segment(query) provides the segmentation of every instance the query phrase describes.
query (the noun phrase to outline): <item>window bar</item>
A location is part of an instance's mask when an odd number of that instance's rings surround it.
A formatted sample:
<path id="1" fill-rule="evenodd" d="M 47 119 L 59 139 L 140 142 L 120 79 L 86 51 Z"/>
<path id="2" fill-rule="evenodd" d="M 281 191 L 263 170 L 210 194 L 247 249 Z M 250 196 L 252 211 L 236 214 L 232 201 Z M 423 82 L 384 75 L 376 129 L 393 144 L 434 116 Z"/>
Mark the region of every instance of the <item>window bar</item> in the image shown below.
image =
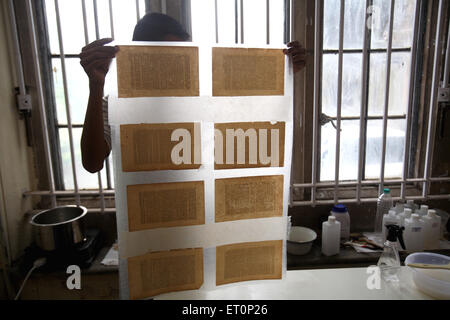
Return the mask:
<path id="1" fill-rule="evenodd" d="M 419 18 L 421 5 L 420 1 L 416 2 L 415 15 L 413 30 L 413 37 L 411 46 L 410 71 L 409 91 L 408 106 L 408 110 L 406 116 L 406 125 L 405 144 L 403 168 L 402 178 L 404 182 L 401 184 L 400 193 L 400 198 L 405 199 L 405 183 L 407 179 L 409 154 L 410 150 L 410 145 L 411 115 L 413 106 L 414 88 L 415 63 L 416 57 L 416 45 L 418 33 Z"/>
<path id="2" fill-rule="evenodd" d="M 363 54 L 362 71 L 362 89 L 361 96 L 360 123 L 359 146 L 358 173 L 358 177 L 356 195 L 357 203 L 360 203 L 361 186 L 361 182 L 363 178 L 364 149 L 364 142 L 365 132 L 366 126 L 364 125 L 367 108 L 367 99 L 365 98 L 367 93 L 368 55 L 368 50 L 369 28 L 367 24 L 369 13 L 370 0 L 366 0 L 365 15 L 363 49 L 362 56 Z"/>
<path id="3" fill-rule="evenodd" d="M 235 0 L 235 43 L 238 44 L 238 33 L 239 35 L 238 26 L 238 0 Z"/>
<path id="4" fill-rule="evenodd" d="M 167 14 L 167 1 L 165 0 L 161 0 L 161 10 L 163 14 Z"/>
<path id="5" fill-rule="evenodd" d="M 59 8 L 58 4 L 59 0 L 54 0 L 55 6 L 55 11 L 57 26 L 58 38 L 60 50 L 61 66 L 62 71 L 63 85 L 65 101 L 67 122 L 68 128 L 69 140 L 71 159 L 73 177 L 74 189 L 76 194 L 75 199 L 78 206 L 80 203 L 80 197 L 78 193 L 78 186 L 76 168 L 75 161 L 75 157 L 72 128 L 71 113 L 69 98 L 68 94 L 67 79 L 64 50 L 61 25 Z"/>
<path id="6" fill-rule="evenodd" d="M 449 86 L 450 60 L 449 62 L 450 56 L 450 20 L 449 18 L 449 23 L 447 35 L 447 42 L 446 55 L 444 69 L 444 75 L 443 80 L 442 87 L 445 88 Z"/>
<path id="7" fill-rule="evenodd" d="M 240 28 L 241 40 L 241 44 L 245 43 L 244 42 L 244 11 L 243 0 L 240 0 Z"/>
<path id="8" fill-rule="evenodd" d="M 107 189 L 112 189 L 111 176 L 111 170 L 109 162 L 110 156 L 108 156 L 108 157 L 105 161 L 106 174 L 107 184 Z"/>
<path id="9" fill-rule="evenodd" d="M 320 69 L 321 45 L 321 41 L 320 37 L 321 31 L 321 16 L 322 8 L 321 4 L 322 0 L 315 0 L 315 23 L 314 46 L 314 102 L 313 117 L 312 158 L 312 175 L 311 198 L 312 205 L 314 208 L 316 201 L 316 194 L 317 172 L 317 151 L 318 129 L 319 111 L 320 85 Z"/>
<path id="10" fill-rule="evenodd" d="M 215 14 L 215 38 L 217 44 L 219 42 L 218 27 L 218 5 L 217 0 L 215 0 L 214 6 Z"/>
<path id="11" fill-rule="evenodd" d="M 109 10 L 110 22 L 111 38 L 114 39 L 115 37 L 114 28 L 113 11 L 113 7 L 112 0 L 109 0 Z"/>
<path id="12" fill-rule="evenodd" d="M 140 11 L 139 4 L 139 0 L 137 0 L 135 1 L 136 11 L 136 18 L 137 20 L 136 19 L 137 23 L 140 19 Z"/>
<path id="13" fill-rule="evenodd" d="M 384 180 L 385 166 L 387 134 L 388 111 L 389 101 L 390 78 L 391 64 L 392 42 L 393 26 L 394 18 L 395 0 L 391 0 L 389 23 L 388 45 L 387 50 L 386 73 L 386 83 L 385 96 L 383 118 L 383 123 L 382 146 L 381 168 L 380 171 L 380 179 L 379 194 L 381 194 L 384 188 Z"/>
<path id="14" fill-rule="evenodd" d="M 339 35 L 339 46 L 338 69 L 338 76 L 337 99 L 337 105 L 336 138 L 335 165 L 335 183 L 334 190 L 335 188 L 334 200 L 336 204 L 338 201 L 338 188 L 339 178 L 340 156 L 340 142 L 341 120 L 342 94 L 342 85 L 343 63 L 343 51 L 344 29 L 344 22 L 345 4 L 345 0 L 341 0 L 340 7 L 340 12 Z"/>
<path id="15" fill-rule="evenodd" d="M 87 24 L 87 18 L 86 11 L 85 0 L 83 0 L 82 3 L 83 22 L 85 39 L 85 45 L 88 45 L 89 43 L 88 31 Z M 102 213 L 105 207 L 103 188 L 102 182 L 101 173 L 100 170 L 98 173 L 97 171 L 99 190 L 101 209 Z M 110 14 L 111 12 L 111 0 L 110 1 Z M 98 40 L 98 39 L 99 38 L 95 39 Z"/>
<path id="16" fill-rule="evenodd" d="M 436 32 L 435 45 L 434 60 L 431 91 L 430 103 L 428 121 L 427 143 L 426 147 L 425 166 L 424 178 L 426 180 L 423 184 L 422 196 L 425 197 L 429 194 L 431 171 L 431 166 L 433 157 L 434 137 L 434 132 L 436 125 L 438 107 L 437 106 L 438 102 L 437 101 L 438 94 L 437 90 L 439 86 L 439 59 L 441 51 L 441 27 L 444 13 L 443 6 L 443 0 L 439 0 L 438 18 Z"/>
<path id="17" fill-rule="evenodd" d="M 270 0 L 266 0 L 266 42 L 268 46 L 270 43 Z"/>
<path id="18" fill-rule="evenodd" d="M 96 39 L 100 39 L 99 29 L 98 16 L 97 0 L 93 0 L 94 14 L 95 27 Z"/>
<path id="19" fill-rule="evenodd" d="M 51 161 L 51 157 L 50 142 L 48 134 L 48 127 L 45 108 L 45 104 L 42 83 L 38 50 L 34 17 L 32 11 L 32 5 L 31 0 L 27 0 L 26 3 L 26 9 L 30 35 L 31 47 L 34 63 L 35 74 L 37 86 L 37 91 L 39 103 L 39 108 L 41 124 L 43 133 L 46 165 L 49 182 L 49 189 L 53 194 L 55 191 L 55 186 L 52 162 Z M 51 202 L 52 207 L 56 207 L 57 203 L 56 200 L 56 196 L 52 195 Z M 11 9 L 14 8 L 12 0 L 10 3 Z M 15 16 L 13 12 L 11 16 L 15 22 Z M 14 28 L 13 32 L 16 34 L 18 28 Z"/>

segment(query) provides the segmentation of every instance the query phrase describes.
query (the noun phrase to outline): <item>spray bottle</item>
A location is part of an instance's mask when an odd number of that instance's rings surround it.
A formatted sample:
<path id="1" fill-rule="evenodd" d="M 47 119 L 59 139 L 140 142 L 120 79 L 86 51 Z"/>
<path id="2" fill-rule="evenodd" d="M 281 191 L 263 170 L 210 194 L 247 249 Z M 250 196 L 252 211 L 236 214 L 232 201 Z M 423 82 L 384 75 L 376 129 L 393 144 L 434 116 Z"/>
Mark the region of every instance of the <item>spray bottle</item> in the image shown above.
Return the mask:
<path id="1" fill-rule="evenodd" d="M 403 235 L 402 235 L 404 228 L 394 224 L 390 224 L 386 225 L 387 231 L 387 239 L 384 244 L 383 252 L 380 257 L 377 264 L 380 269 L 382 278 L 388 282 L 394 282 L 399 281 L 397 274 L 399 270 L 401 265 L 399 255 L 397 248 L 397 238 L 400 243 L 402 248 L 405 249 L 405 245 L 403 239 Z"/>

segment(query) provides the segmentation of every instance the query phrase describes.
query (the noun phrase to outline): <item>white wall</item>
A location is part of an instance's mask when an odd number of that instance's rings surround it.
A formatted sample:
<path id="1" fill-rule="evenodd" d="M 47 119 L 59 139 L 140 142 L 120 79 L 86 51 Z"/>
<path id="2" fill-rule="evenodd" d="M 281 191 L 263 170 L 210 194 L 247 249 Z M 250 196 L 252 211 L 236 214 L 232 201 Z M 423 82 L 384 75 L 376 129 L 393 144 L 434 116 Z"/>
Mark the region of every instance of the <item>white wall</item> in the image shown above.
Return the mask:
<path id="1" fill-rule="evenodd" d="M 15 82 L 15 71 L 12 58 L 12 45 L 10 35 L 10 25 L 7 1 L 2 1 L 0 8 L 0 120 L 0 217 L 4 231 L 9 234 L 9 242 L 10 258 L 15 260 L 23 253 L 23 249 L 29 245 L 32 238 L 31 230 L 26 212 L 32 209 L 31 199 L 22 197 L 23 192 L 34 188 L 35 183 L 32 153 L 32 149 L 27 146 L 26 135 L 24 120 L 21 120 L 16 108 L 14 92 Z"/>

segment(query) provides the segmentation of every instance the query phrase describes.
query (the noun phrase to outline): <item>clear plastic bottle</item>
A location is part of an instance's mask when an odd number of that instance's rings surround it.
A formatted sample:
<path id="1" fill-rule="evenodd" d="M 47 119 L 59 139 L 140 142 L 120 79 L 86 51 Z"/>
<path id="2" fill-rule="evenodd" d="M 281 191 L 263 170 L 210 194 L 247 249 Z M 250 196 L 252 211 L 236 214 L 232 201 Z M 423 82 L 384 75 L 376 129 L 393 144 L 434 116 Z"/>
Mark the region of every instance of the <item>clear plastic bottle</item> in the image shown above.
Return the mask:
<path id="1" fill-rule="evenodd" d="M 408 208 L 405 208 L 403 212 L 398 215 L 399 219 L 400 226 L 404 226 L 404 224 L 405 220 L 410 218 L 412 214 L 412 209 Z"/>
<path id="2" fill-rule="evenodd" d="M 421 205 L 419 210 L 415 210 L 417 211 L 415 213 L 419 214 L 422 217 L 427 215 L 429 209 L 428 205 Z"/>
<path id="3" fill-rule="evenodd" d="M 406 249 L 407 251 L 412 252 L 423 251 L 424 247 L 424 222 L 418 214 L 412 214 L 410 219 L 405 219 L 405 230 L 404 234 Z"/>
<path id="4" fill-rule="evenodd" d="M 403 241 L 402 233 L 404 228 L 397 225 L 387 225 L 386 227 L 388 231 L 387 239 L 384 243 L 383 252 L 380 257 L 377 264 L 380 269 L 381 276 L 385 281 L 390 282 L 398 282 L 399 280 L 397 275 L 399 270 L 401 266 L 400 260 L 397 248 L 397 239 L 398 239 L 402 248 L 404 249 L 405 245 Z"/>
<path id="5" fill-rule="evenodd" d="M 339 253 L 340 247 L 340 237 L 341 225 L 339 221 L 337 221 L 335 216 L 329 216 L 327 221 L 322 223 L 322 253 L 327 256 L 335 255 Z"/>
<path id="6" fill-rule="evenodd" d="M 425 224 L 424 243 L 424 249 L 439 249 L 440 229 L 441 217 L 437 215 L 435 210 L 428 210 L 427 216 L 421 217 Z"/>
<path id="7" fill-rule="evenodd" d="M 382 221 L 384 214 L 388 214 L 389 210 L 393 207 L 393 201 L 390 193 L 390 189 L 386 187 L 383 191 L 383 194 L 380 195 L 377 202 L 377 209 L 376 213 L 374 230 L 377 234 L 382 232 Z"/>

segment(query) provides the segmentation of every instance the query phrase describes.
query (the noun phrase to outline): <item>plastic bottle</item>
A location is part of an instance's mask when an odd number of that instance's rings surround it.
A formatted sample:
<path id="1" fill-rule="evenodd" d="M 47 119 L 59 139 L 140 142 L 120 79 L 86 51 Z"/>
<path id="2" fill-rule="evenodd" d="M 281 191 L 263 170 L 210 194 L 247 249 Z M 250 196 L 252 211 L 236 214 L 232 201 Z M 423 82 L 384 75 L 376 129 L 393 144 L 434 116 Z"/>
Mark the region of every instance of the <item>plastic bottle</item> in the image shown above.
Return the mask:
<path id="1" fill-rule="evenodd" d="M 414 202 L 414 200 L 407 200 L 407 202 L 404 207 L 407 208 L 411 209 L 412 213 L 416 213 L 415 212 L 418 208 L 418 204 L 417 206 Z"/>
<path id="2" fill-rule="evenodd" d="M 386 241 L 387 231 L 386 225 L 396 225 L 400 226 L 400 223 L 399 218 L 396 214 L 395 210 L 389 210 L 388 214 L 384 215 L 383 218 L 383 224 L 382 222 L 383 228 L 382 232 L 383 236 L 383 243 Z"/>
<path id="3" fill-rule="evenodd" d="M 380 257 L 377 264 L 380 269 L 381 276 L 385 281 L 390 282 L 395 282 L 400 280 L 397 275 L 401 265 L 400 260 L 397 248 L 397 238 L 400 244 L 403 249 L 405 249 L 405 245 L 403 240 L 402 233 L 404 228 L 397 225 L 387 225 L 386 228 L 388 230 L 387 235 L 387 239 L 384 243 L 383 248 L 383 252 Z"/>
<path id="4" fill-rule="evenodd" d="M 385 188 L 383 192 L 384 193 L 379 196 L 377 203 L 377 209 L 376 213 L 374 230 L 377 234 L 382 232 L 382 220 L 384 215 L 388 213 L 388 211 L 392 208 L 393 204 L 393 201 L 390 193 L 390 189 L 386 188 Z"/>
<path id="5" fill-rule="evenodd" d="M 336 217 L 336 220 L 340 222 L 341 227 L 340 236 L 341 239 L 348 240 L 350 235 L 350 217 L 347 209 L 345 205 L 341 204 L 336 204 L 333 208 L 331 212 L 331 215 Z"/>
<path id="6" fill-rule="evenodd" d="M 421 205 L 419 210 L 415 210 L 417 211 L 415 213 L 419 214 L 422 217 L 427 215 L 429 207 L 426 205 Z"/>
<path id="7" fill-rule="evenodd" d="M 404 235 L 406 250 L 411 251 L 409 252 L 423 251 L 424 247 L 424 223 L 418 214 L 412 214 L 410 218 L 405 220 L 405 228 Z"/>
<path id="8" fill-rule="evenodd" d="M 428 210 L 428 214 L 421 219 L 425 222 L 424 243 L 424 249 L 439 249 L 440 229 L 441 221 L 441 217 L 437 215 L 435 210 Z"/>
<path id="9" fill-rule="evenodd" d="M 341 225 L 339 221 L 337 221 L 335 216 L 329 216 L 327 221 L 322 223 L 322 253 L 327 256 L 335 255 L 339 253 L 340 247 L 340 237 Z"/>
<path id="10" fill-rule="evenodd" d="M 412 214 L 412 210 L 409 208 L 405 208 L 403 212 L 398 215 L 399 221 L 400 226 L 404 226 L 404 224 L 405 220 L 410 218 Z"/>
<path id="11" fill-rule="evenodd" d="M 404 210 L 404 203 L 402 203 L 398 202 L 398 204 L 397 202 L 394 208 L 397 215 L 398 214 L 399 214 L 403 212 Z"/>

